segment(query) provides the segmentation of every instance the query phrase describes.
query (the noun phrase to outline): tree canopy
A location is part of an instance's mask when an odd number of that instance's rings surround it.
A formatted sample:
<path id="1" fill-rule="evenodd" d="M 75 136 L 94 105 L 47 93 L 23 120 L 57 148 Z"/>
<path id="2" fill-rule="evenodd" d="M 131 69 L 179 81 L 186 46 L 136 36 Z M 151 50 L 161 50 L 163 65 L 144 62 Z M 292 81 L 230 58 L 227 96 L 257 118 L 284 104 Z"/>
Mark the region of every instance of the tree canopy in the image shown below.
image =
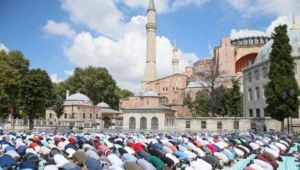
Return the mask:
<path id="1" fill-rule="evenodd" d="M 199 117 L 208 116 L 228 116 L 226 115 L 235 116 L 241 116 L 242 110 L 242 95 L 240 92 L 239 82 L 234 79 L 230 82 L 232 82 L 232 87 L 230 88 L 226 88 L 222 85 L 214 88 L 214 92 L 212 96 L 211 95 L 209 89 L 205 89 L 198 92 L 197 93 L 194 101 L 190 95 L 187 95 L 184 99 L 183 104 L 186 105 L 191 112 L 193 116 L 201 116 Z"/>
<path id="2" fill-rule="evenodd" d="M 33 119 L 41 116 L 43 117 L 45 113 L 46 108 L 50 106 L 51 100 L 50 102 L 52 95 L 52 83 L 46 71 L 45 71 L 38 69 L 34 69 L 29 71 L 29 73 L 25 75 L 21 82 L 20 87 L 20 105 L 22 109 L 23 112 L 28 116 L 30 124 L 30 129 L 33 129 Z"/>
<path id="3" fill-rule="evenodd" d="M 273 42 L 272 46 L 272 50 L 270 54 L 270 69 L 268 75 L 270 81 L 266 84 L 265 89 L 265 93 L 267 105 L 266 112 L 273 118 L 282 122 L 282 130 L 284 125 L 284 119 L 289 117 L 298 112 L 299 102 L 298 98 L 299 94 L 299 88 L 295 78 L 295 74 L 294 70 L 295 66 L 294 60 L 291 55 L 292 49 L 289 43 L 289 38 L 287 34 L 287 25 L 281 25 L 277 27 L 276 26 L 275 31 L 272 35 Z"/>
<path id="4" fill-rule="evenodd" d="M 70 91 L 72 93 L 80 92 L 85 94 L 86 95 L 93 101 L 95 105 L 101 102 L 105 102 L 111 106 L 113 108 L 117 109 L 118 107 L 120 97 L 131 95 L 132 94 L 128 91 L 123 91 L 117 87 L 115 80 L 111 76 L 106 68 L 98 67 L 94 67 L 90 66 L 90 67 L 84 69 L 82 68 L 76 68 L 73 75 L 66 80 L 66 86 Z"/>
<path id="5" fill-rule="evenodd" d="M 19 110 L 18 105 L 19 95 L 20 83 L 23 77 L 28 73 L 29 69 L 29 60 L 26 59 L 21 52 L 16 50 L 8 52 L 8 53 L 3 50 L 1 51 L 0 52 L 0 90 L 0 110 L 3 114 L 0 115 L 5 118 L 8 114 L 9 113 L 10 113 L 15 117 L 19 117 Z"/>
<path id="6" fill-rule="evenodd" d="M 236 116 L 234 117 L 242 116 L 242 94 L 240 92 L 240 88 L 238 80 L 234 79 L 231 80 L 232 84 L 232 88 L 230 88 L 227 94 L 225 102 L 225 107 L 227 110 L 229 116 Z"/>

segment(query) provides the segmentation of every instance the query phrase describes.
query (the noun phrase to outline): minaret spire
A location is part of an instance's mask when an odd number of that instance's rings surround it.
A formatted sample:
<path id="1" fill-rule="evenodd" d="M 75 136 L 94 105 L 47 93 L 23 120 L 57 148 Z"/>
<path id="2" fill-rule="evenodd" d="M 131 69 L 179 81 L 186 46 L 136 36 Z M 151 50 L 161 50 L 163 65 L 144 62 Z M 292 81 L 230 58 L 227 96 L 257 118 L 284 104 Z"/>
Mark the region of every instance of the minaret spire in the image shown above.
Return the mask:
<path id="1" fill-rule="evenodd" d="M 150 0 L 149 3 L 148 7 L 148 11 L 151 10 L 157 11 L 155 9 L 155 5 L 153 0 Z"/>
<path id="2" fill-rule="evenodd" d="M 294 13 L 293 16 L 293 18 L 292 25 L 290 29 L 291 30 L 297 30 L 298 28 L 295 17 Z"/>
<path id="3" fill-rule="evenodd" d="M 179 73 L 179 56 L 178 49 L 176 45 L 176 40 L 174 43 L 173 52 L 172 67 L 172 74 L 176 74 Z"/>
<path id="4" fill-rule="evenodd" d="M 143 81 L 142 84 L 142 92 L 144 92 L 150 90 L 152 90 L 147 88 L 147 84 L 152 81 L 156 80 L 157 76 L 156 65 L 156 12 L 154 2 L 154 0 L 150 0 L 147 12 L 147 19 L 146 30 L 147 34 L 146 51 L 146 64 Z"/>

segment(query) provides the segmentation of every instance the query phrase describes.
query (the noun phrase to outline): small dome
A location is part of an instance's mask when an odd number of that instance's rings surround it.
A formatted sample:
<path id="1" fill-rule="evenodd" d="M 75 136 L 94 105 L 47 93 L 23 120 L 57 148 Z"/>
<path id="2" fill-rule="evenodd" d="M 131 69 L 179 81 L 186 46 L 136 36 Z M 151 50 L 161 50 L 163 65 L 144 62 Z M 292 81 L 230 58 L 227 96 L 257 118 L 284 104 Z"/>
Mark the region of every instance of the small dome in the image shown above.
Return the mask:
<path id="1" fill-rule="evenodd" d="M 90 100 L 86 95 L 79 93 L 75 93 L 77 94 L 69 95 L 71 96 L 67 97 L 67 100 L 71 100 L 86 101 L 90 101 Z"/>
<path id="2" fill-rule="evenodd" d="M 232 40 L 241 39 L 255 37 L 268 37 L 270 36 L 266 33 L 258 30 L 254 30 L 244 29 L 239 31 L 233 30 L 231 31 L 230 38 Z"/>
<path id="3" fill-rule="evenodd" d="M 156 92 L 152 91 L 149 91 L 145 92 L 143 96 L 152 97 L 158 97 L 158 94 Z"/>
<path id="4" fill-rule="evenodd" d="M 110 108 L 110 106 L 106 103 L 104 102 L 102 102 L 96 105 L 99 107 L 104 108 Z"/>

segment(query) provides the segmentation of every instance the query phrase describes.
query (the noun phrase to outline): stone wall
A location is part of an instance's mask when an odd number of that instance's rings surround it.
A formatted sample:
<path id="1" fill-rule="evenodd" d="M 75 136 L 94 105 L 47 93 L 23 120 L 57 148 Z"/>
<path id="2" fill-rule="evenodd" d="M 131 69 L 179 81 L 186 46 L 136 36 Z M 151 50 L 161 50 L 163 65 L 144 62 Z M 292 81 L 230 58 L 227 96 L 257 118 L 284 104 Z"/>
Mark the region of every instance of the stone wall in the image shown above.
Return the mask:
<path id="1" fill-rule="evenodd" d="M 175 131 L 199 131 L 210 132 L 214 132 L 227 129 L 226 130 L 230 131 L 234 130 L 234 124 L 235 118 L 233 117 L 215 117 L 213 118 L 209 117 L 205 117 L 197 118 L 191 117 L 189 118 L 179 118 L 175 119 L 175 126 L 173 127 L 166 127 L 166 129 L 170 130 L 171 128 Z M 280 131 L 280 122 L 277 121 L 273 119 L 267 118 L 255 119 L 257 118 L 237 118 L 237 119 L 239 126 L 239 130 L 242 131 L 246 131 L 252 128 L 254 128 L 258 130 L 263 130 L 263 126 L 266 125 L 267 129 L 273 129 L 276 131 Z M 190 128 L 188 128 L 188 123 L 190 123 Z M 206 127 L 204 127 L 204 124 L 206 124 Z M 218 126 L 218 122 L 219 124 L 219 129 Z M 252 126 L 251 128 L 251 124 L 252 122 Z"/>

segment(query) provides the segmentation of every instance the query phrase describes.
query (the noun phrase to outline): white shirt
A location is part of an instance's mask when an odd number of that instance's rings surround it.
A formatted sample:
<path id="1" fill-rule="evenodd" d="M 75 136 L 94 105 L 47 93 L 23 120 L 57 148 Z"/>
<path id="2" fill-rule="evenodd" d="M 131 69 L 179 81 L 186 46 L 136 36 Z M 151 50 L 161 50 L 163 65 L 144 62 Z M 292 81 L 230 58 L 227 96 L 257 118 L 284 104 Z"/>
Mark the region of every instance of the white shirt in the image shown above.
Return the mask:
<path id="1" fill-rule="evenodd" d="M 184 150 L 183 153 L 185 153 L 187 155 L 189 160 L 194 159 L 198 156 L 194 153 L 188 150 Z"/>
<path id="2" fill-rule="evenodd" d="M 253 150 L 255 150 L 259 149 L 260 146 L 256 143 L 252 142 L 249 144 L 251 146 Z"/>
<path id="3" fill-rule="evenodd" d="M 165 156 L 171 159 L 174 163 L 175 164 L 179 163 L 180 161 L 178 158 L 173 155 L 169 153 L 168 152 Z"/>
<path id="4" fill-rule="evenodd" d="M 254 164 L 260 165 L 259 166 L 266 170 L 273 170 L 273 167 L 268 163 L 258 159 L 255 159 L 253 160 Z"/>
<path id="5" fill-rule="evenodd" d="M 124 147 L 124 148 L 127 152 L 131 154 L 135 154 L 135 151 L 131 148 L 127 146 Z"/>
<path id="6" fill-rule="evenodd" d="M 225 163 L 229 162 L 229 160 L 226 155 L 223 154 L 218 152 L 215 152 L 214 155 L 216 157 L 220 160 L 221 163 Z"/>
<path id="7" fill-rule="evenodd" d="M 234 150 L 236 154 L 240 157 L 243 157 L 244 156 L 244 152 L 241 150 L 235 147 L 234 146 Z"/>
<path id="8" fill-rule="evenodd" d="M 116 166 L 123 167 L 123 163 L 121 159 L 115 154 L 111 153 L 113 154 L 109 154 L 107 157 L 107 158 L 110 162 L 111 164 Z"/>
<path id="9" fill-rule="evenodd" d="M 203 150 L 199 148 L 195 148 L 194 151 L 199 155 L 197 156 L 204 157 L 206 155 L 204 151 Z"/>
<path id="10" fill-rule="evenodd" d="M 192 161 L 190 164 L 193 169 L 198 170 L 212 170 L 212 166 L 208 163 L 203 160 L 199 159 L 195 160 L 197 161 Z"/>

